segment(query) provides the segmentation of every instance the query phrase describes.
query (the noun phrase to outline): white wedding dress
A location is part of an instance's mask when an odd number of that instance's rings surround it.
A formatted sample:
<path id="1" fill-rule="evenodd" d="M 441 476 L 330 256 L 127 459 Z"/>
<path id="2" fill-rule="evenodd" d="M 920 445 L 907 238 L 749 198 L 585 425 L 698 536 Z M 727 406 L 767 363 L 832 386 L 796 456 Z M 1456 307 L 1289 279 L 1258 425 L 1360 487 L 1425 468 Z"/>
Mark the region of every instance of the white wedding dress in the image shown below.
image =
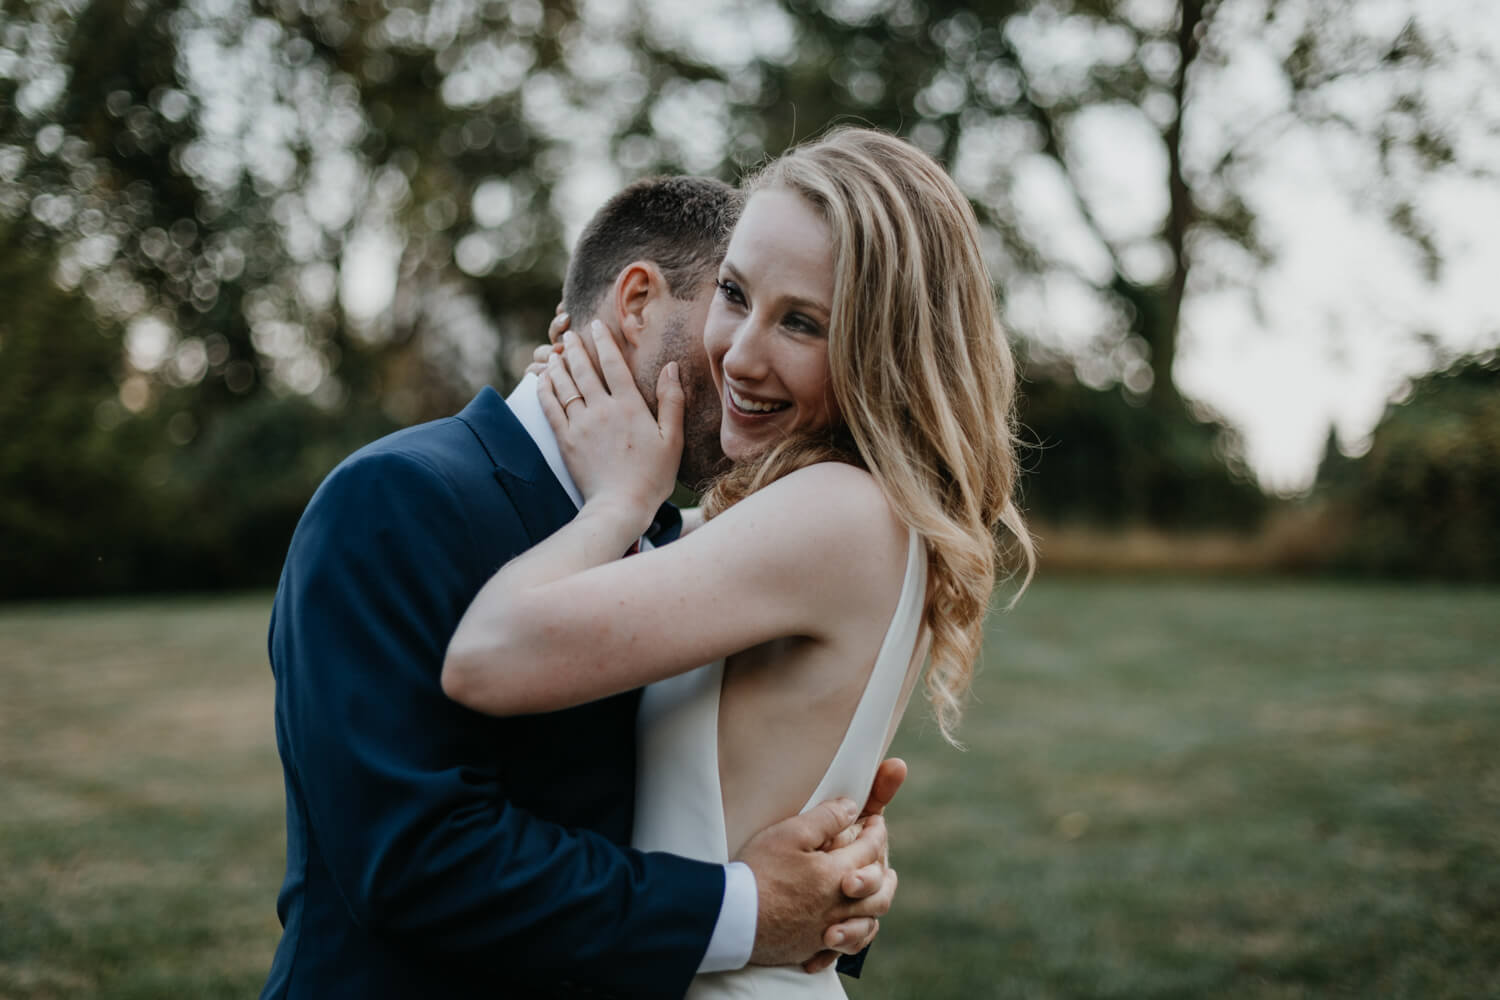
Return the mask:
<path id="1" fill-rule="evenodd" d="M 729 861 L 718 761 L 718 715 L 724 664 L 721 660 L 647 687 L 638 715 L 638 770 L 633 847 L 649 851 L 663 851 L 720 864 Z M 802 810 L 842 795 L 863 803 L 884 752 L 893 717 L 900 708 L 908 670 L 920 635 L 927 571 L 926 550 L 915 530 L 911 532 L 904 580 L 896 608 L 868 680 L 834 758 Z M 687 993 L 688 1000 L 827 1000 L 847 997 L 833 968 L 812 976 L 795 967 L 750 966 L 738 971 L 698 975 Z"/>

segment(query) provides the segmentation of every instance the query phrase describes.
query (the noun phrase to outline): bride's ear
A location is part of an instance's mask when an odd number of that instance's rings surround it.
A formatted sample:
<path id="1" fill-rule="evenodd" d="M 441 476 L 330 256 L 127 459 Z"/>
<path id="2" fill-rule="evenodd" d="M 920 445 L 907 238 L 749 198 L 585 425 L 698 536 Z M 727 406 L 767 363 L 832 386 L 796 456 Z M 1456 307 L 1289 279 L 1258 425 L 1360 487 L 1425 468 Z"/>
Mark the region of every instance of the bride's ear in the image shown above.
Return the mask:
<path id="1" fill-rule="evenodd" d="M 644 332 L 649 325 L 650 313 L 658 297 L 666 291 L 665 277 L 657 266 L 651 261 L 639 260 L 631 263 L 620 271 L 613 288 L 613 302 L 617 329 L 631 348 L 638 347 Z"/>

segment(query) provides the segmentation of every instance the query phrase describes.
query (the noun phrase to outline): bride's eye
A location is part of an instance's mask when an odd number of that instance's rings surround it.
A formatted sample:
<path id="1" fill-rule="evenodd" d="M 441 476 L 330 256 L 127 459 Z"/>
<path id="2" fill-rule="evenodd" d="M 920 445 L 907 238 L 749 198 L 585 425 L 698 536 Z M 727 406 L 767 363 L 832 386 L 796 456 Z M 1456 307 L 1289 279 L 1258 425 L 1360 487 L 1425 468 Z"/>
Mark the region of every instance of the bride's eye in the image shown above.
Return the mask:
<path id="1" fill-rule="evenodd" d="M 716 283 L 720 294 L 727 301 L 733 304 L 743 306 L 745 302 L 743 293 L 739 286 L 732 281 L 720 278 Z"/>
<path id="2" fill-rule="evenodd" d="M 789 329 L 795 332 L 810 335 L 819 335 L 822 331 L 818 324 L 810 318 L 798 313 L 791 313 L 783 320 L 783 324 Z"/>

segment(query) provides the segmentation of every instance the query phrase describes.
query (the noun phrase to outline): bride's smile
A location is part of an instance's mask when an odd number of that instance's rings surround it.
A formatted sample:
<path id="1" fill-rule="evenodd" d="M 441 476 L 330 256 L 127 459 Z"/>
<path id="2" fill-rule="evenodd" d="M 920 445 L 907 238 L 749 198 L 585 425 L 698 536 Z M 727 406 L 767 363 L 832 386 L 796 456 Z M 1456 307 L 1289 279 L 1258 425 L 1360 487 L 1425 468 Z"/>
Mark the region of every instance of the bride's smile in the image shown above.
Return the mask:
<path id="1" fill-rule="evenodd" d="M 781 411 L 792 404 L 784 401 L 759 400 L 749 394 L 736 391 L 735 387 L 726 383 L 724 388 L 726 397 L 730 405 L 744 415 L 749 416 L 765 415 Z"/>
<path id="2" fill-rule="evenodd" d="M 816 209 L 800 194 L 774 188 L 755 193 L 747 204 L 728 247 L 706 323 L 704 339 L 714 381 L 722 399 L 721 445 L 729 458 L 742 461 L 795 431 L 816 429 L 833 423 L 839 415 L 829 375 L 828 336 L 834 290 L 834 272 L 830 230 Z"/>

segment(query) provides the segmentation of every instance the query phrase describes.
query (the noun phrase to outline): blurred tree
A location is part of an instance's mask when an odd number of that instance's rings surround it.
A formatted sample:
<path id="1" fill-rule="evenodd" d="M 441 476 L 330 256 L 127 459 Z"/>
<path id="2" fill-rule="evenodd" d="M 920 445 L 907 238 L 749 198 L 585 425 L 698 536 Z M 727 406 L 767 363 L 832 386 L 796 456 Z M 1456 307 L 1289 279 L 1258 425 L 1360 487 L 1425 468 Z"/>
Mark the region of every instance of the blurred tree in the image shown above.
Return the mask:
<path id="1" fill-rule="evenodd" d="M 1165 526 L 1252 524 L 1266 503 L 1253 499 L 1239 437 L 1202 402 L 1181 398 L 1173 376 L 1191 296 L 1238 290 L 1259 315 L 1260 278 L 1275 264 L 1275 240 L 1263 225 L 1263 177 L 1278 157 L 1318 157 L 1343 165 L 1352 205 L 1382 220 L 1421 274 L 1434 278 L 1443 262 L 1423 216 L 1419 194 L 1440 175 L 1482 176 L 1487 165 L 1458 155 L 1460 133 L 1475 126 L 1476 105 L 1445 89 L 1463 77 L 1438 73 L 1465 51 L 1469 92 L 1486 77 L 1486 58 L 1424 23 L 1419 4 L 1362 5 L 1342 0 L 1022 0 L 982 3 L 945 0 L 780 0 L 794 27 L 788 44 L 751 64 L 737 82 L 736 140 L 745 163 L 841 119 L 898 130 L 945 162 L 973 201 L 985 230 L 991 266 L 1033 381 L 1022 414 L 1042 446 L 1027 491 L 1034 512 L 1053 520 L 1142 520 Z M 1105 401 L 1090 390 L 1110 387 L 1151 412 Z"/>
<path id="2" fill-rule="evenodd" d="M 539 5 L 457 12 L 346 5 L 44 0 L 0 10 L 0 221 L 11 266 L 0 268 L 0 301 L 24 303 L 2 340 L 11 371 L 2 428 L 11 448 L 3 467 L 8 523 L 25 540 L 6 547 L 16 571 L 5 593 L 50 594 L 114 588 L 260 582 L 273 578 L 295 518 L 321 476 L 346 452 L 397 424 L 449 412 L 495 373 L 499 329 L 518 341 L 544 329 L 555 302 L 562 249 L 548 188 L 561 160 L 547 157 L 519 109 L 517 86 L 529 68 L 557 58 Z M 514 69 L 510 98 L 481 112 L 449 105 L 441 85 L 457 31 L 499 42 L 512 35 L 530 42 Z M 116 518 L 101 510 L 96 526 L 139 557 L 78 563 L 96 533 L 76 516 L 104 495 L 117 496 Z M 139 444 L 128 456 L 100 464 L 98 446 L 78 451 L 107 411 L 115 436 Z M 59 415 L 16 430 L 10 425 L 38 408 Z M 465 244 L 452 231 L 471 226 L 482 233 Z M 61 482 L 82 487 L 60 506 Z M 79 469 L 110 482 L 100 490 Z M 61 364 L 68 378 L 42 378 Z M 140 556 L 156 545 L 166 558 Z"/>
<path id="3" fill-rule="evenodd" d="M 1444 369 L 1414 380 L 1404 402 L 1391 406 L 1373 433 L 1369 453 L 1354 459 L 1332 450 L 1320 471 L 1317 498 L 1326 505 L 1329 523 L 1336 526 L 1335 563 L 1343 568 L 1369 572 L 1492 581 L 1500 580 L 1500 393 L 1500 356 L 1492 354 L 1460 358 Z"/>
<path id="4" fill-rule="evenodd" d="M 1468 169 L 1452 137 L 1453 119 L 1430 99 L 1426 80 L 1457 49 L 1426 27 L 1418 8 L 1337 0 L 1021 0 L 982 4 L 935 0 L 717 0 L 696 15 L 645 0 L 355 0 L 23 0 L 0 9 L 0 223 L 40 264 L 0 271 L 0 301 L 22 301 L 50 276 L 60 292 L 83 296 L 96 321 L 61 324 L 49 333 L 63 353 L 112 345 L 114 363 L 90 367 L 94 381 L 71 396 L 82 428 L 108 394 L 168 460 L 172 482 L 145 490 L 159 509 L 168 487 L 207 520 L 233 491 L 203 471 L 232 475 L 224 442 L 262 440 L 243 428 L 290 420 L 273 474 L 300 491 L 331 458 L 334 427 L 373 429 L 451 412 L 480 383 L 510 381 L 510 359 L 546 329 L 574 226 L 611 187 L 636 174 L 676 169 L 730 176 L 838 118 L 895 129 L 945 160 L 979 209 L 994 274 L 1033 377 L 1111 388 L 1163 415 L 1153 426 L 1213 416 L 1180 399 L 1172 377 L 1189 297 L 1225 284 L 1251 289 L 1271 252 L 1258 226 L 1257 170 L 1299 142 L 1337 148 L 1361 183 L 1350 190 L 1409 240 L 1429 269 L 1441 263 L 1413 193 L 1433 172 Z M 1255 65 L 1268 94 L 1240 108 L 1233 102 L 1247 63 Z M 1211 429 L 1182 438 L 1231 456 L 1235 438 Z M 1154 177 L 1144 189 L 1121 188 L 1124 175 Z M 1094 493 L 1127 495 L 1118 482 L 1099 482 Z M 1042 419 L 1030 421 L 1045 440 L 1060 440 Z"/>
<path id="5" fill-rule="evenodd" d="M 161 541 L 164 522 L 144 500 L 143 477 L 162 470 L 150 462 L 154 441 L 163 430 L 149 421 L 128 421 L 111 375 L 118 364 L 119 330 L 98 322 L 86 298 L 59 290 L 50 280 L 51 262 L 44 249 L 18 233 L 14 226 L 0 223 L 0 289 L 25 289 L 25 294 L 6 297 L 0 320 L 0 540 L 0 598 L 71 592 L 92 587 L 121 588 L 132 584 L 132 574 Z M 145 386 L 132 386 L 126 393 L 129 400 Z"/>
<path id="6" fill-rule="evenodd" d="M 1476 124 L 1478 109 L 1447 88 L 1455 78 L 1436 74 L 1464 50 L 1458 39 L 1437 36 L 1414 3 L 1372 6 L 1345 0 L 1019 0 L 982 3 L 924 0 L 780 0 L 794 27 L 789 44 L 754 62 L 738 85 L 738 145 L 751 157 L 775 151 L 837 119 L 865 122 L 900 132 L 944 161 L 973 200 L 988 233 L 993 269 L 1036 363 L 1077 366 L 1089 385 L 1115 384 L 1171 412 L 1179 406 L 1173 375 L 1188 295 L 1228 283 L 1255 293 L 1255 278 L 1274 255 L 1259 223 L 1264 198 L 1254 190 L 1268 161 L 1293 151 L 1341 157 L 1347 164 L 1352 199 L 1384 219 L 1430 274 L 1442 263 L 1417 199 L 1424 186 L 1441 173 L 1484 174 L 1486 164 L 1459 161 L 1458 132 Z M 1059 318 L 1048 310 L 1063 292 L 1091 300 L 1085 330 L 1059 345 Z M 1491 52 L 1477 51 L 1468 92 L 1481 85 Z"/>
<path id="7" fill-rule="evenodd" d="M 177 586 L 275 586 L 287 545 L 309 498 L 332 466 L 364 444 L 396 428 L 396 424 L 374 409 L 358 408 L 352 413 L 333 413 L 296 394 L 277 397 L 268 393 L 246 402 L 215 421 L 191 452 L 180 453 L 172 479 L 186 506 L 184 522 L 176 539 L 180 559 L 172 571 Z"/>
<path id="8" fill-rule="evenodd" d="M 0 64 L 0 86 L 13 97 L 0 120 L 10 214 L 27 208 L 66 250 L 58 273 L 127 317 L 157 314 L 171 325 L 189 373 L 204 330 L 217 331 L 204 396 L 220 399 L 250 378 L 333 401 L 374 388 L 403 419 L 445 410 L 467 388 L 491 377 L 496 348 L 538 336 L 565 256 L 564 218 L 625 176 L 664 168 L 729 174 L 837 120 L 860 120 L 903 133 L 948 163 L 983 217 L 999 283 L 1037 364 L 1080 367 L 1088 385 L 1115 384 L 1171 408 L 1184 301 L 1194 288 L 1247 285 L 1272 252 L 1257 225 L 1258 168 L 1299 141 L 1339 149 L 1360 179 L 1354 194 L 1411 242 L 1429 269 L 1441 265 L 1415 193 L 1434 171 L 1461 169 L 1454 134 L 1464 105 L 1429 95 L 1429 71 L 1454 54 L 1454 39 L 1434 38 L 1415 7 L 1369 12 L 1350 0 L 1025 0 L 981 4 L 936 0 L 739 0 L 694 20 L 650 4 L 456 0 L 337 4 L 310 0 L 55 0 L 23 4 L 0 18 L 9 63 Z M 1091 307 L 1062 343 L 1049 309 L 1059 295 L 1081 296 Z M 1267 98 L 1237 96 L 1229 78 L 1254 63 Z M 1118 180 L 1145 167 L 1153 186 L 1129 191 Z M 394 386 L 379 380 L 404 348 L 419 360 L 393 365 Z"/>
<path id="9" fill-rule="evenodd" d="M 1065 376 L 1029 382 L 1022 388 L 1027 437 L 1035 440 L 1023 486 L 1025 507 L 1050 523 L 1104 527 L 1144 524 L 1180 529 L 1222 528 L 1250 529 L 1256 526 L 1271 504 L 1243 463 L 1241 447 L 1234 429 L 1212 420 L 1191 420 L 1160 407 L 1152 407 L 1112 389 L 1093 389 Z"/>

